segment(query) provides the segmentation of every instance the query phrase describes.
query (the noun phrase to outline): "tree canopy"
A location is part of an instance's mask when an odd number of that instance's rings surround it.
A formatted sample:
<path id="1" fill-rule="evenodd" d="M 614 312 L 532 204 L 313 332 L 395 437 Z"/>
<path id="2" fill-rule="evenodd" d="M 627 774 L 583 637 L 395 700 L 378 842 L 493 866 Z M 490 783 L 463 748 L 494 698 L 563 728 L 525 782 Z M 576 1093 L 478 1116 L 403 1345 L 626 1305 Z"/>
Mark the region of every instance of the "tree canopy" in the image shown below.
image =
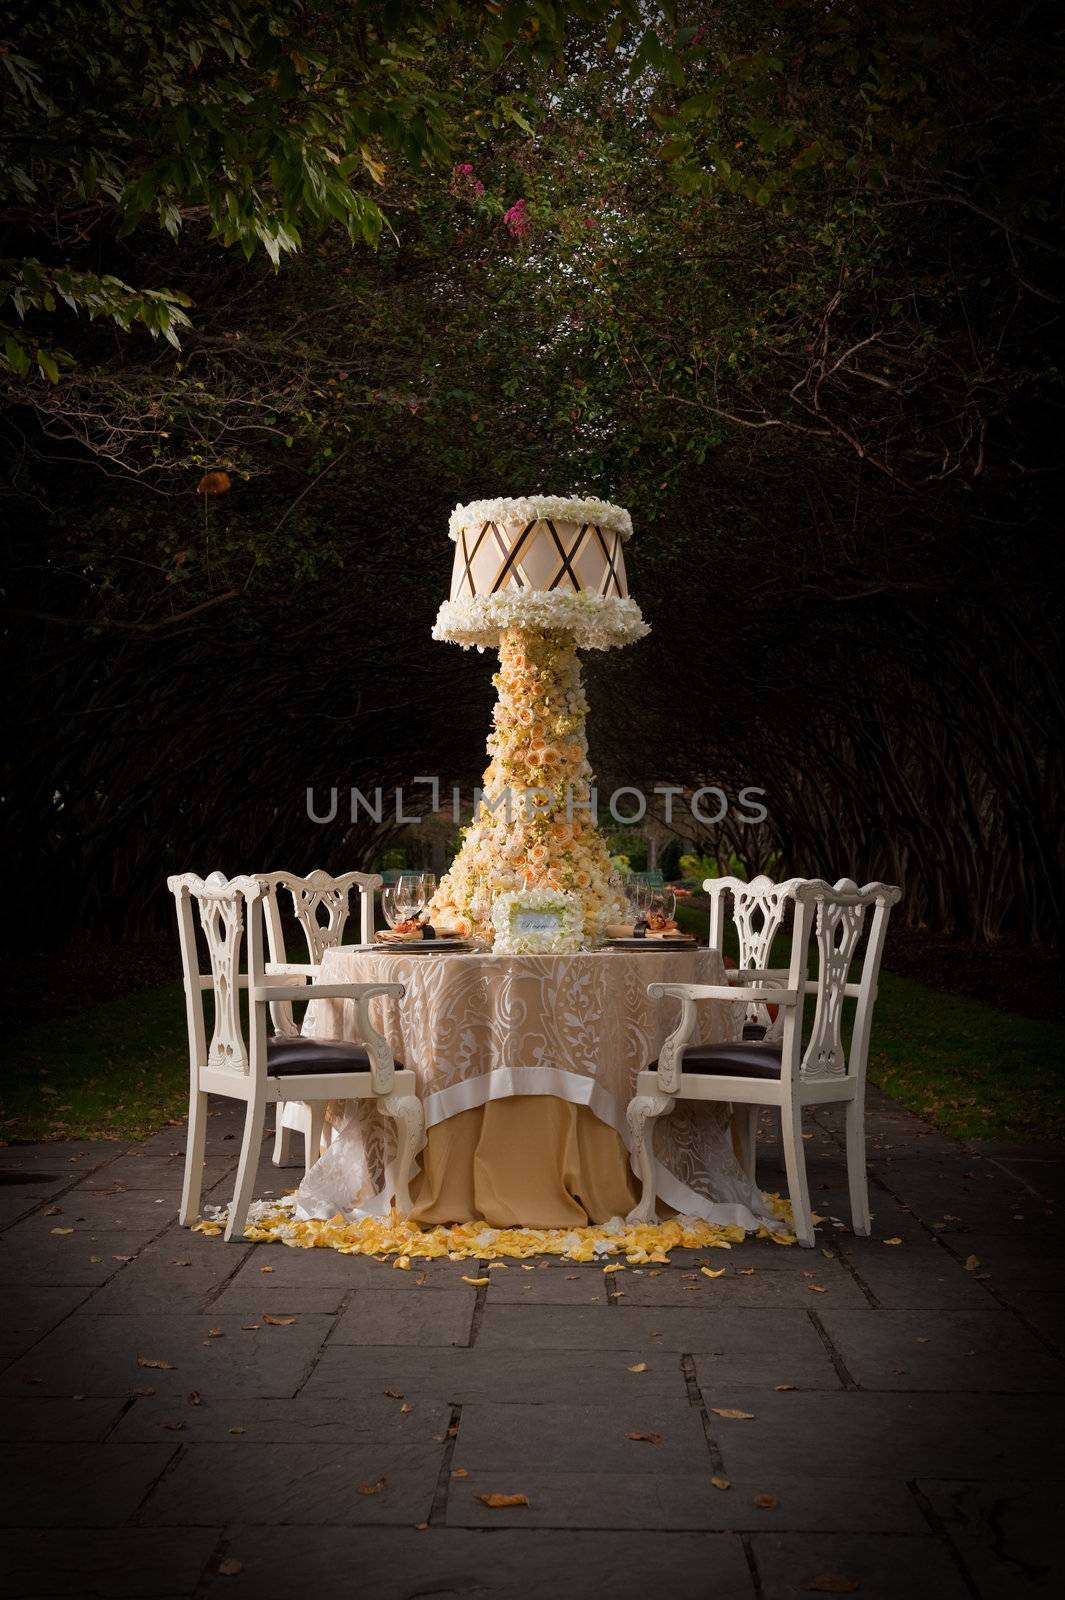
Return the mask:
<path id="1" fill-rule="evenodd" d="M 590 665 L 599 767 L 622 782 L 755 782 L 768 788 L 769 823 L 739 839 L 750 860 L 779 849 L 788 869 L 898 878 L 913 920 L 956 932 L 1054 939 L 1061 925 L 1059 476 L 1061 32 L 1053 7 L 848 0 L 829 9 L 769 0 L 663 8 L 603 5 L 76 5 L 0 7 L 5 87 L 3 444 L 16 745 L 10 753 L 8 824 L 49 880 L 75 875 L 87 923 L 105 913 L 124 926 L 167 867 L 217 853 L 233 868 L 323 847 L 347 861 L 375 840 L 342 827 L 308 843 L 306 784 L 397 781 L 431 767 L 461 783 L 475 777 L 491 693 L 484 665 L 426 637 L 447 580 L 446 512 L 456 500 L 507 492 L 599 492 L 633 509 L 632 588 L 656 630 L 646 645 Z"/>

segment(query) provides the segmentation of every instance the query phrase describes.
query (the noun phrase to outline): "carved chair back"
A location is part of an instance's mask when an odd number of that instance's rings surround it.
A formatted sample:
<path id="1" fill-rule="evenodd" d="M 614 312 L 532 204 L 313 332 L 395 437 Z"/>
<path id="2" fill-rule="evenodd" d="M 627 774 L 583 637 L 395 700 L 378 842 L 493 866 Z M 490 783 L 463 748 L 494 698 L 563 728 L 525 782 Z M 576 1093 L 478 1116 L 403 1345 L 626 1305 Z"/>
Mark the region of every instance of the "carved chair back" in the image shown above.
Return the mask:
<path id="1" fill-rule="evenodd" d="M 262 925 L 263 884 L 246 875 L 229 880 L 216 871 L 205 880 L 192 873 L 169 877 L 167 883 L 176 900 L 190 1046 L 190 1068 L 194 1090 L 200 1087 L 203 1074 L 219 1073 L 240 1079 L 266 1073 L 266 1008 L 250 1004 L 242 1006 L 241 991 L 265 983 Z M 201 972 L 197 922 L 207 951 L 209 972 Z M 206 993 L 212 997 L 211 1033 L 208 1040 L 204 1001 Z M 246 950 L 247 974 L 240 973 L 242 950 Z"/>
<path id="2" fill-rule="evenodd" d="M 282 871 L 262 875 L 269 959 L 272 967 L 286 964 L 285 921 L 282 912 L 282 898 L 291 904 L 295 919 L 305 940 L 308 965 L 318 968 L 326 951 L 341 946 L 350 911 L 352 892 L 357 888 L 359 894 L 361 942 L 369 944 L 373 941 L 374 918 L 374 894 L 383 882 L 379 875 L 349 872 L 336 877 L 317 868 L 305 877 Z M 288 1001 L 271 1005 L 271 1013 L 276 1033 L 293 1038 L 299 1031 Z"/>
<path id="3" fill-rule="evenodd" d="M 787 985 L 801 995 L 815 995 L 812 1021 L 807 1030 L 803 1003 L 787 1007 L 782 1033 L 783 1077 L 814 1079 L 853 1077 L 863 1081 L 867 1064 L 870 1027 L 890 910 L 902 896 L 899 888 L 875 882 L 861 887 L 846 877 L 832 886 L 821 880 L 801 880 L 794 889 L 795 913 L 791 961 Z M 844 1039 L 847 1001 L 855 1001 L 849 1041 Z M 809 977 L 810 960 L 816 952 L 816 977 Z M 864 948 L 858 952 L 864 932 Z"/>
<path id="4" fill-rule="evenodd" d="M 749 881 L 727 876 L 704 880 L 703 888 L 710 898 L 709 947 L 722 955 L 729 899 L 738 941 L 738 967 L 740 972 L 769 969 L 774 942 L 794 905 L 794 888 L 805 880 L 795 878 L 777 883 L 763 874 Z M 744 1027 L 762 1027 L 766 1037 L 778 1037 L 782 1031 L 783 1019 L 778 1013 L 775 1022 L 766 1004 L 753 1001 L 745 1007 Z"/>

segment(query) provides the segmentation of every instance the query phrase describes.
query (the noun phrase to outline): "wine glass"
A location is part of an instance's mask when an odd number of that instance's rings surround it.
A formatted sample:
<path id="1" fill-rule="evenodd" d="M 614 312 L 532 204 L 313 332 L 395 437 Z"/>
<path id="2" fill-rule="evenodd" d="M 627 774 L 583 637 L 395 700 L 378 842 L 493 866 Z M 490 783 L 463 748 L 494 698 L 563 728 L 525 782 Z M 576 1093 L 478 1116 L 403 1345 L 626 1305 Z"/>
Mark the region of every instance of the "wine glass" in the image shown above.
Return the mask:
<path id="1" fill-rule="evenodd" d="M 396 885 L 395 901 L 396 909 L 402 919 L 416 918 L 425 907 L 426 901 L 423 884 L 424 874 L 411 872 L 401 874 Z"/>
<path id="2" fill-rule="evenodd" d="M 394 929 L 397 921 L 401 920 L 396 904 L 396 889 L 394 885 L 387 885 L 381 888 L 381 905 L 383 914 L 390 929 Z"/>
<path id="3" fill-rule="evenodd" d="M 624 886 L 625 894 L 635 925 L 645 921 L 650 907 L 651 892 L 647 883 L 633 873 L 626 878 Z"/>

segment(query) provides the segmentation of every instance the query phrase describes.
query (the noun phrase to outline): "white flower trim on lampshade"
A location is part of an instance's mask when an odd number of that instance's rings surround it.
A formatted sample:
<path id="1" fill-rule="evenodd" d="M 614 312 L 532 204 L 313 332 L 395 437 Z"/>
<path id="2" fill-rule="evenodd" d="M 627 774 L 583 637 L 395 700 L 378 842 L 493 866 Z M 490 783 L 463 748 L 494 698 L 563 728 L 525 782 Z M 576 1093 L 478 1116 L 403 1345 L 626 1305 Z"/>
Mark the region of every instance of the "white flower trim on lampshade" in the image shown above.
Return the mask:
<path id="1" fill-rule="evenodd" d="M 634 600 L 585 592 L 533 591 L 509 591 L 445 601 L 440 608 L 431 634 L 434 639 L 455 642 L 464 647 L 496 647 L 502 630 L 522 628 L 570 635 L 578 647 L 604 650 L 628 645 L 646 636 L 650 630 Z"/>
<path id="2" fill-rule="evenodd" d="M 626 541 L 633 533 L 630 513 L 622 507 L 593 498 L 586 498 L 534 495 L 525 497 L 504 497 L 456 506 L 449 520 L 449 535 L 454 542 L 463 528 L 478 528 L 486 522 L 545 520 L 572 523 L 591 523 L 605 529 L 617 531 Z"/>
<path id="3" fill-rule="evenodd" d="M 547 888 L 533 888 L 514 891 L 497 896 L 493 902 L 492 919 L 494 932 L 493 953 L 511 956 L 572 953 L 585 949 L 583 905 L 579 896 L 572 892 Z M 518 930 L 514 920 L 524 912 L 557 915 L 556 924 L 550 928 Z"/>

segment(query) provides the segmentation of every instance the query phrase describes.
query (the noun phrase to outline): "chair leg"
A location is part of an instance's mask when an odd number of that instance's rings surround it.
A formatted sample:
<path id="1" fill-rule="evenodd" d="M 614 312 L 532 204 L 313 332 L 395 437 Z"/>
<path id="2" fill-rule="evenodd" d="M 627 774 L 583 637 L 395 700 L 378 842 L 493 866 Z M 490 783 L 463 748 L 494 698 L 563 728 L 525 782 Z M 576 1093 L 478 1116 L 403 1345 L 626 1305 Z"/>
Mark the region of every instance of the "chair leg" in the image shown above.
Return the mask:
<path id="1" fill-rule="evenodd" d="M 733 1116 L 740 1133 L 741 1155 L 741 1165 L 747 1179 L 753 1184 L 756 1178 L 757 1150 L 757 1134 L 762 1106 L 755 1104 L 744 1106 L 733 1106 Z"/>
<path id="2" fill-rule="evenodd" d="M 815 1242 L 806 1171 L 804 1146 L 802 1138 L 802 1106 L 794 1105 L 790 1108 L 781 1107 L 781 1122 L 784 1157 L 795 1232 L 800 1245 L 811 1248 Z"/>
<path id="3" fill-rule="evenodd" d="M 286 1107 L 286 1102 L 277 1102 L 277 1116 L 272 1161 L 275 1166 L 284 1167 L 293 1164 L 291 1154 L 291 1138 L 294 1130 L 282 1122 Z"/>
<path id="4" fill-rule="evenodd" d="M 393 1187 L 396 1209 L 400 1216 L 408 1216 L 413 1208 L 409 1187 L 415 1158 L 424 1138 L 424 1110 L 416 1096 L 388 1094 L 380 1099 L 380 1110 L 397 1123 L 397 1147 L 393 1172 Z"/>
<path id="5" fill-rule="evenodd" d="M 657 1091 L 635 1096 L 629 1103 L 626 1114 L 630 1137 L 630 1149 L 636 1165 L 641 1184 L 640 1200 L 625 1219 L 633 1224 L 656 1223 L 654 1162 L 647 1124 L 673 1109 L 675 1098 Z"/>
<path id="6" fill-rule="evenodd" d="M 234 1195 L 230 1208 L 224 1235 L 225 1240 L 242 1239 L 248 1210 L 252 1199 L 265 1122 L 265 1107 L 262 1101 L 248 1101 L 246 1117 Z"/>
<path id="7" fill-rule="evenodd" d="M 179 1224 L 184 1227 L 190 1227 L 199 1218 L 202 1184 L 208 1100 L 208 1094 L 196 1091 L 191 1096 L 190 1103 L 182 1195 L 179 1213 Z"/>
<path id="8" fill-rule="evenodd" d="M 327 1106 L 327 1102 L 312 1102 L 307 1107 L 308 1115 L 305 1128 L 305 1172 L 309 1172 L 320 1156 Z"/>
<path id="9" fill-rule="evenodd" d="M 868 1236 L 871 1231 L 866 1161 L 864 1104 L 858 1100 L 852 1100 L 846 1106 L 846 1146 L 848 1181 L 853 1233 L 858 1236 Z"/>

